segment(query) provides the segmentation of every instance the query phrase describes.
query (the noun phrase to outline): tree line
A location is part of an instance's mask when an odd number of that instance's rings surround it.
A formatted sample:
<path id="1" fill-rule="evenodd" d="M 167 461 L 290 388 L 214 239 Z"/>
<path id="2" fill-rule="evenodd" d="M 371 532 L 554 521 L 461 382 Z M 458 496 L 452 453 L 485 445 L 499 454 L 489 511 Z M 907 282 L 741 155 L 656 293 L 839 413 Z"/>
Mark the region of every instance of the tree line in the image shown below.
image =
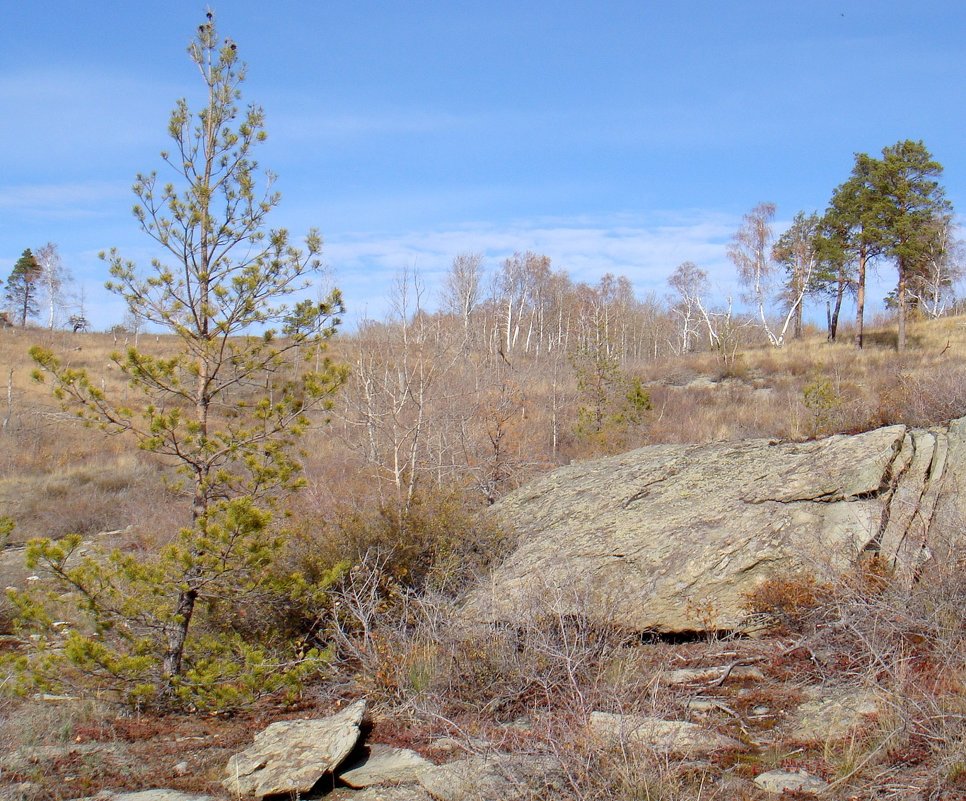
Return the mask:
<path id="1" fill-rule="evenodd" d="M 695 350 L 703 340 L 710 350 L 727 350 L 755 330 L 776 348 L 803 335 L 806 302 L 825 302 L 828 340 L 836 341 L 845 298 L 855 298 L 855 345 L 862 348 L 868 273 L 874 264 L 891 264 L 898 280 L 885 303 L 897 312 L 899 350 L 905 348 L 908 311 L 936 317 L 951 309 L 963 265 L 952 208 L 939 181 L 943 169 L 922 143 L 906 140 L 884 148 L 880 158 L 857 152 L 851 176 L 834 190 L 825 213 L 799 211 L 782 235 L 775 237 L 775 204 L 761 202 L 745 216 L 726 251 L 735 267 L 746 311 L 736 312 L 732 298 L 715 298 L 708 272 L 692 262 L 681 263 L 667 278 L 671 296 L 636 298 L 629 278 L 606 273 L 596 284 L 574 283 L 564 270 L 554 269 L 548 256 L 528 251 L 506 258 L 491 275 L 485 272 L 481 253 L 456 255 L 441 287 L 440 312 L 458 321 L 465 339 L 476 347 L 508 358 L 519 353 L 539 361 L 559 355 L 599 350 L 624 362 Z M 409 314 L 427 314 L 422 290 Z"/>
<path id="2" fill-rule="evenodd" d="M 854 343 L 863 347 L 868 273 L 875 264 L 888 263 L 896 270 L 897 283 L 885 301 L 898 317 L 898 349 L 905 349 L 908 311 L 936 317 L 950 309 L 964 267 L 952 207 L 939 180 L 943 170 L 921 141 L 904 140 L 883 149 L 879 158 L 856 152 L 851 175 L 834 190 L 825 213 L 798 211 L 788 229 L 775 237 L 775 204 L 762 202 L 745 215 L 726 251 L 736 270 L 747 311 L 737 314 L 732 298 L 715 299 L 708 272 L 690 261 L 677 266 L 668 279 L 671 297 L 637 299 L 628 277 L 606 274 L 594 285 L 573 282 L 564 270 L 554 269 L 548 256 L 528 251 L 506 258 L 492 276 L 484 270 L 482 253 L 461 253 L 454 258 L 440 292 L 440 309 L 460 321 L 468 342 L 508 357 L 515 352 L 541 359 L 557 353 L 600 348 L 622 360 L 692 351 L 704 340 L 708 348 L 727 352 L 735 347 L 740 332 L 755 329 L 776 347 L 803 334 L 806 302 L 825 302 L 828 340 L 836 340 L 845 298 L 855 298 Z M 12 319 L 22 326 L 38 316 L 43 299 L 47 326 L 52 328 L 67 306 L 66 285 L 72 280 L 52 242 L 37 251 L 25 250 L 8 278 L 5 295 Z M 137 332 L 146 322 L 131 311 L 121 325 Z M 65 320 L 75 331 L 88 325 L 82 309 Z M 422 288 L 415 309 L 426 314 L 425 292 Z M 676 331 L 670 338 L 666 332 L 668 315 L 676 321 Z"/>

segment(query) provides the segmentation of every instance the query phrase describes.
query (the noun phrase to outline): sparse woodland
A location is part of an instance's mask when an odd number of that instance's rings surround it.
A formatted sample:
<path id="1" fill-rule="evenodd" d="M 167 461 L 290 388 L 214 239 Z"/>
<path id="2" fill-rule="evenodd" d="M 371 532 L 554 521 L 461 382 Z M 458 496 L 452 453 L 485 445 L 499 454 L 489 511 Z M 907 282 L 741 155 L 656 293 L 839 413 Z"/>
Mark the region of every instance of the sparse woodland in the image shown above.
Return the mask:
<path id="1" fill-rule="evenodd" d="M 0 406 L 0 534 L 3 538 L 3 663 L 0 748 L 110 742 L 118 747 L 83 759 L 63 748 L 50 760 L 2 770 L 0 785 L 30 782 L 39 797 L 73 799 L 105 789 L 142 789 L 147 781 L 215 795 L 226 755 L 261 723 L 329 708 L 335 701 L 364 696 L 379 710 L 375 726 L 389 740 L 416 747 L 444 735 L 555 756 L 566 766 L 568 798 L 716 799 L 766 797 L 730 782 L 774 766 L 806 767 L 832 781 L 836 798 L 957 798 L 966 793 L 963 565 L 952 565 L 935 586 L 904 588 L 876 567 L 828 586 L 788 576 L 749 598 L 749 610 L 773 616 L 774 629 L 761 639 L 647 640 L 544 610 L 522 629 L 471 630 L 456 615 L 460 597 L 513 549 L 513 536 L 492 523 L 485 510 L 506 492 L 563 463 L 652 444 L 765 437 L 798 440 L 898 423 L 924 426 L 966 415 L 966 318 L 957 315 L 954 292 L 960 273 L 951 212 L 938 180 L 941 169 L 921 143 L 900 142 L 875 159 L 858 153 L 853 174 L 834 193 L 826 215 L 799 213 L 790 231 L 775 239 L 769 203 L 749 212 L 729 251 L 748 294 L 745 303 L 712 297 L 707 274 L 698 264 L 669 265 L 668 297 L 638 298 L 627 278 L 606 275 L 595 285 L 576 283 L 545 256 L 527 251 L 490 266 L 477 254 L 456 254 L 441 293 L 430 295 L 418 274 L 399 273 L 388 317 L 339 332 L 340 296 L 305 301 L 322 241 L 312 232 L 300 248 L 266 219 L 279 200 L 257 172 L 250 151 L 263 136 L 261 111 L 237 109 L 244 72 L 234 44 L 218 37 L 209 21 L 190 50 L 209 88 L 210 104 L 196 115 L 180 102 L 172 116 L 174 187 L 153 172 L 137 177 L 137 221 L 169 258 L 145 267 L 108 254 L 112 282 L 131 308 L 129 318 L 109 334 L 59 330 L 53 325 L 64 277 L 54 249 L 24 254 L 6 288 L 15 325 L 0 330 L 5 391 Z M 576 734 L 592 708 L 666 711 L 678 693 L 651 680 L 658 668 L 731 663 L 762 665 L 767 681 L 720 687 L 721 728 L 739 737 L 755 707 L 775 707 L 799 697 L 801 675 L 834 685 L 874 686 L 890 698 L 891 716 L 845 742 L 775 742 L 772 750 L 682 766 L 595 748 Z M 865 270 L 875 260 L 897 271 L 894 313 L 865 320 Z M 802 311 L 827 302 L 827 325 L 819 331 Z M 184 757 L 192 765 L 188 775 L 172 769 Z"/>

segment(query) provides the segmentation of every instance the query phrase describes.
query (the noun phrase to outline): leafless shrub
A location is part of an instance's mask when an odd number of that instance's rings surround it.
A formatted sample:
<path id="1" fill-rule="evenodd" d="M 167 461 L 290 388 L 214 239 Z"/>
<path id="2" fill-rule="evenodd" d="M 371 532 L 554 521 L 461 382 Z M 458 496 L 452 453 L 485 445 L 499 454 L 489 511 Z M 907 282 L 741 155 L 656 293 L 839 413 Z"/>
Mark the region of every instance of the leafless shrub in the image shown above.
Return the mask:
<path id="1" fill-rule="evenodd" d="M 564 603 L 547 594 L 525 615 L 511 623 L 475 623 L 447 596 L 425 592 L 418 595 L 404 591 L 386 574 L 387 555 L 375 553 L 354 569 L 333 596 L 336 624 L 334 634 L 340 656 L 368 692 L 391 704 L 415 706 L 447 716 L 473 714 L 497 722 L 553 712 L 584 721 L 593 709 L 641 707 L 652 685 L 645 674 L 632 670 L 633 636 L 596 618 L 588 610 L 573 612 L 573 598 Z"/>
<path id="2" fill-rule="evenodd" d="M 870 422 L 883 424 L 900 423 L 916 426 L 926 426 L 949 420 L 966 414 L 966 369 L 957 365 L 927 373 L 901 368 L 893 370 L 880 389 L 877 412 Z"/>
<path id="3" fill-rule="evenodd" d="M 859 737 L 839 746 L 836 758 L 841 771 L 836 786 L 859 786 L 872 780 L 881 788 L 903 768 L 913 768 L 921 790 L 942 793 L 963 783 L 963 745 L 966 734 L 966 614 L 966 574 L 962 560 L 931 561 L 915 579 L 899 575 L 877 557 L 869 557 L 851 574 L 823 584 L 809 577 L 775 579 L 762 585 L 748 597 L 749 609 L 768 614 L 787 631 L 797 632 L 820 682 L 845 688 L 872 688 L 880 702 L 880 712 Z"/>

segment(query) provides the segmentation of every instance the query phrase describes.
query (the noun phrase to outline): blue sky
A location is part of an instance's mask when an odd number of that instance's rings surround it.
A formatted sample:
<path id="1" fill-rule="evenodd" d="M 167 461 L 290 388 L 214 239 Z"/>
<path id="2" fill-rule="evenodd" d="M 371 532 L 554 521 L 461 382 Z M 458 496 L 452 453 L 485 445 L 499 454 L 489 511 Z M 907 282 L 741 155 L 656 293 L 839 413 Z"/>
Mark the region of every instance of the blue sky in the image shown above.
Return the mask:
<path id="1" fill-rule="evenodd" d="M 724 248 L 744 213 L 761 200 L 773 201 L 785 223 L 799 210 L 823 210 L 834 187 L 849 175 L 854 151 L 874 152 L 901 139 L 922 139 L 946 169 L 944 184 L 957 210 L 966 209 L 966 3 L 937 0 L 633 2 L 276 2 L 226 1 L 212 4 L 222 33 L 233 37 L 250 69 L 244 98 L 266 108 L 269 139 L 259 154 L 260 163 L 278 174 L 283 200 L 272 221 L 297 235 L 314 225 L 322 231 L 334 283 L 344 290 L 351 318 L 382 314 L 391 277 L 400 268 L 418 268 L 431 288 L 459 251 L 482 251 L 490 269 L 515 250 L 542 251 L 576 280 L 595 281 L 607 271 L 630 276 L 639 295 L 666 292 L 665 280 L 678 263 L 691 259 L 708 270 L 721 293 L 734 283 Z M 102 287 L 107 275 L 97 252 L 112 247 L 146 265 L 153 251 L 131 215 L 131 185 L 137 171 L 161 170 L 168 115 L 177 97 L 196 98 L 201 84 L 184 50 L 205 10 L 196 2 L 5 2 L 0 41 L 0 275 L 6 276 L 23 249 L 54 241 L 85 294 L 89 316 L 100 328 L 122 319 L 123 307 Z"/>

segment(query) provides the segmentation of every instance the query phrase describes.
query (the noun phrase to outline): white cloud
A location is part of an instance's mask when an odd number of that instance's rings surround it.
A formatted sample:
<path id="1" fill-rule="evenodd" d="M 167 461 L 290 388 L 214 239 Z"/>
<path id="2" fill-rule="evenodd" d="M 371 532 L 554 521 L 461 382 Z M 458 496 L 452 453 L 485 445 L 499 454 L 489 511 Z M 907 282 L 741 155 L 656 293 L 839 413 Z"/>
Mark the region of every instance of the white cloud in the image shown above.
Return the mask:
<path id="1" fill-rule="evenodd" d="M 116 213 L 117 202 L 131 197 L 131 182 L 89 181 L 83 182 L 0 186 L 0 209 L 8 210 L 16 215 L 60 219 L 74 219 L 98 216 L 111 216 Z"/>
<path id="2" fill-rule="evenodd" d="M 365 314 L 380 317 L 386 306 L 386 293 L 394 275 L 403 268 L 417 268 L 433 294 L 455 255 L 464 251 L 483 253 L 488 270 L 495 271 L 502 260 L 516 251 L 533 250 L 550 256 L 555 268 L 565 270 L 573 280 L 594 283 L 605 273 L 628 276 L 640 296 L 654 290 L 659 296 L 667 292 L 666 279 L 677 265 L 690 259 L 708 270 L 723 292 L 732 291 L 731 267 L 725 256 L 725 246 L 739 221 L 728 215 L 697 210 L 668 215 L 522 220 L 503 225 L 479 223 L 439 230 L 387 234 L 357 233 L 330 236 L 325 249 L 326 262 L 334 269 L 335 283 L 343 289 L 350 310 L 350 322 Z"/>
<path id="3" fill-rule="evenodd" d="M 296 106 L 285 106 L 272 112 L 270 119 L 271 136 L 295 140 L 308 140 L 314 143 L 324 139 L 354 141 L 363 136 L 412 135 L 423 135 L 470 128 L 474 123 L 474 118 L 455 114 L 417 109 L 398 111 L 348 112 L 340 113 L 304 113 L 305 102 Z"/>
<path id="4" fill-rule="evenodd" d="M 19 125 L 0 126 L 0 146 L 12 165 L 32 172 L 62 169 L 75 170 L 84 168 L 94 161 L 109 163 L 124 153 L 143 151 L 146 142 L 160 141 L 170 101 L 180 93 L 163 84 L 147 81 L 135 75 L 110 74 L 81 67 L 76 69 L 42 67 L 0 74 L 0 105 L 9 119 L 29 120 L 29 130 Z"/>

